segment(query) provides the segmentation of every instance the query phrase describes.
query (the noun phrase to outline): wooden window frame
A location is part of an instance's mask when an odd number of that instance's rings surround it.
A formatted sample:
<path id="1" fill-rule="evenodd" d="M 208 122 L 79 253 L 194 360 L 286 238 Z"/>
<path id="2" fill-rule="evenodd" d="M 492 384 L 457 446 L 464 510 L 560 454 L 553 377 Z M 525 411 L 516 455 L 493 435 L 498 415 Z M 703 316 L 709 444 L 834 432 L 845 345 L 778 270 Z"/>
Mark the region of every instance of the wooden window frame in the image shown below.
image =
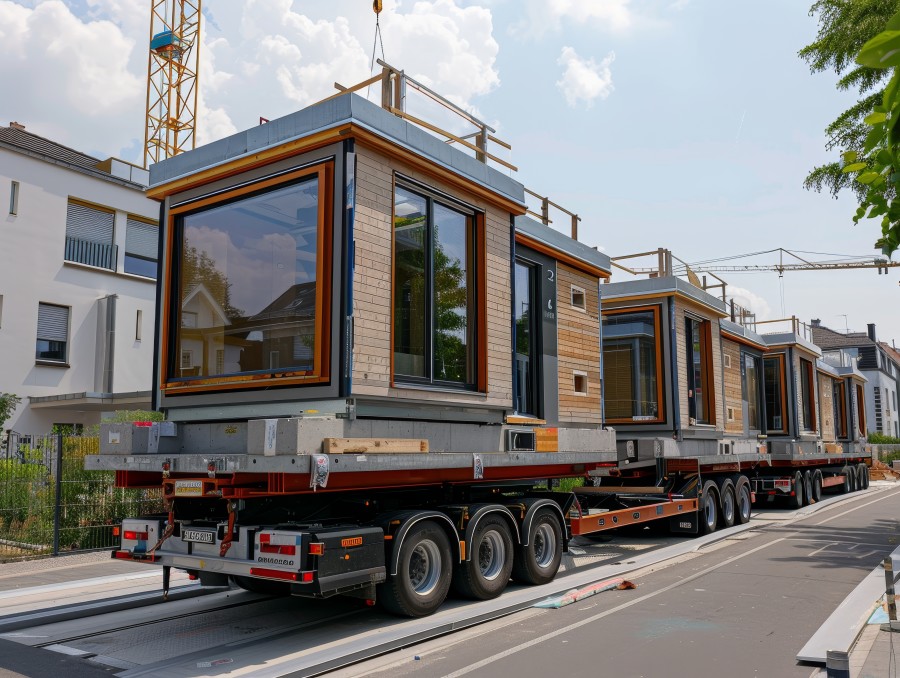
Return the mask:
<path id="1" fill-rule="evenodd" d="M 817 433 L 818 431 L 818 423 L 816 413 L 816 400 L 815 396 L 816 388 L 816 377 L 815 368 L 813 362 L 805 358 L 798 356 L 799 365 L 801 372 L 800 386 L 801 396 L 805 413 L 809 415 L 810 428 L 804 428 L 803 431 Z M 806 373 L 809 386 L 808 391 L 809 399 L 810 403 L 807 403 L 803 393 L 803 380 L 802 375 L 804 371 Z"/>
<path id="2" fill-rule="evenodd" d="M 695 426 L 715 426 L 717 422 L 717 411 L 715 396 L 715 384 L 713 364 L 711 329 L 712 324 L 709 319 L 686 313 L 685 318 L 685 342 L 686 356 L 690 356 L 693 350 L 692 345 L 692 340 L 687 331 L 689 322 L 699 323 L 701 362 L 703 366 L 702 385 L 706 410 L 707 421 L 697 422 Z M 689 361 L 687 361 L 685 367 L 688 377 L 688 385 L 691 381 Z M 690 395 L 687 402 L 690 408 Z"/>
<path id="3" fill-rule="evenodd" d="M 474 206 L 440 190 L 411 178 L 395 173 L 392 178 L 391 189 L 391 226 L 390 230 L 391 264 L 389 355 L 390 387 L 397 389 L 405 388 L 446 390 L 484 394 L 488 393 L 487 285 L 486 222 L 485 213 Z M 476 287 L 475 294 L 476 306 L 473 318 L 475 324 L 474 337 L 475 381 L 472 385 L 434 380 L 433 376 L 427 380 L 404 379 L 402 374 L 397 380 L 394 362 L 395 301 L 396 287 L 396 257 L 394 231 L 394 216 L 396 212 L 396 191 L 399 186 L 455 211 L 466 212 L 472 219 L 474 249 L 472 263 L 475 267 L 474 278 Z M 430 214 L 427 220 L 427 229 L 433 228 Z M 429 330 L 434 337 L 433 317 Z M 433 361 L 433 354 L 428 358 Z"/>
<path id="4" fill-rule="evenodd" d="M 781 353 L 770 355 L 763 355 L 763 390 L 765 399 L 765 360 L 778 360 L 779 364 L 779 379 L 781 399 L 782 417 L 782 427 L 779 429 L 768 429 L 768 410 L 766 413 L 766 434 L 772 433 L 785 435 L 789 433 L 789 419 L 787 411 L 786 364 L 786 355 Z"/>
<path id="5" fill-rule="evenodd" d="M 657 401 L 659 416 L 654 419 L 647 419 L 635 420 L 631 418 L 606 418 L 604 423 L 638 425 L 657 425 L 666 422 L 667 407 L 664 395 L 664 380 L 665 372 L 662 359 L 663 353 L 662 347 L 664 339 L 662 335 L 662 327 L 661 323 L 662 307 L 659 303 L 639 306 L 608 309 L 601 309 L 601 335 L 603 317 L 622 314 L 649 311 L 654 314 L 655 354 L 657 385 Z M 601 365 L 603 347 L 601 345 Z"/>
<path id="6" fill-rule="evenodd" d="M 268 388 L 275 386 L 297 386 L 327 383 L 331 380 L 331 303 L 332 299 L 334 160 L 328 159 L 301 168 L 295 171 L 267 177 L 187 202 L 169 210 L 167 220 L 165 251 L 164 290 L 165 295 L 161 323 L 161 358 L 159 366 L 161 390 L 165 395 L 230 390 Z M 272 372 L 261 374 L 240 374 L 185 379 L 171 376 L 170 354 L 175 345 L 175 338 L 170 332 L 170 328 L 179 330 L 172 322 L 180 317 L 174 310 L 174 298 L 180 295 L 180 282 L 172 278 L 175 260 L 180 258 L 180 250 L 176 251 L 176 230 L 178 220 L 221 203 L 268 192 L 313 176 L 318 179 L 317 242 L 316 280 L 322 282 L 316 286 L 316 313 L 314 331 L 318 349 L 315 353 L 312 374 L 307 371 L 289 372 Z"/>

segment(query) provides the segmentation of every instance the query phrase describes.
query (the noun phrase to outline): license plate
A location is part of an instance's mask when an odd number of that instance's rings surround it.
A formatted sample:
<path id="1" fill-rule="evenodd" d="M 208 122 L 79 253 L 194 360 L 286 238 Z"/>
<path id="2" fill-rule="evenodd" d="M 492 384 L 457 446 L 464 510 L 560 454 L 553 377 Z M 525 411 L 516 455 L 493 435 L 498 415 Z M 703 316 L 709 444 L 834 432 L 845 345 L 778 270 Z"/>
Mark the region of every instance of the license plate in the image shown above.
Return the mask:
<path id="1" fill-rule="evenodd" d="M 202 496 L 202 481 L 186 480 L 175 480 L 174 496 Z"/>
<path id="2" fill-rule="evenodd" d="M 210 531 L 186 529 L 182 531 L 182 540 L 188 542 L 192 542 L 210 544 L 215 544 L 215 532 Z"/>

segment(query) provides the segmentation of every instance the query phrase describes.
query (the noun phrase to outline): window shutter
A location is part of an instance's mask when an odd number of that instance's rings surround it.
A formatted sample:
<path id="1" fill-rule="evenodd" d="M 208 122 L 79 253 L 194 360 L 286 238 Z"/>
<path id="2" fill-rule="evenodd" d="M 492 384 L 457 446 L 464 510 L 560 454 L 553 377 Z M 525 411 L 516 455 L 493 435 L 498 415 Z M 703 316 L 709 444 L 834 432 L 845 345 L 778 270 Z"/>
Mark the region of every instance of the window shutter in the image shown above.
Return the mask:
<path id="1" fill-rule="evenodd" d="M 154 224 L 150 224 L 140 221 L 134 219 L 128 218 L 126 226 L 126 253 L 150 259 L 156 260 L 158 252 L 158 227 Z"/>
<path id="2" fill-rule="evenodd" d="M 66 236 L 85 241 L 111 245 L 113 241 L 114 217 L 113 213 L 97 209 L 77 203 L 69 202 L 67 209 Z"/>
<path id="3" fill-rule="evenodd" d="M 43 340 L 52 341 L 67 342 L 68 338 L 68 330 L 69 308 L 65 307 L 45 304 L 39 304 L 37 338 Z"/>

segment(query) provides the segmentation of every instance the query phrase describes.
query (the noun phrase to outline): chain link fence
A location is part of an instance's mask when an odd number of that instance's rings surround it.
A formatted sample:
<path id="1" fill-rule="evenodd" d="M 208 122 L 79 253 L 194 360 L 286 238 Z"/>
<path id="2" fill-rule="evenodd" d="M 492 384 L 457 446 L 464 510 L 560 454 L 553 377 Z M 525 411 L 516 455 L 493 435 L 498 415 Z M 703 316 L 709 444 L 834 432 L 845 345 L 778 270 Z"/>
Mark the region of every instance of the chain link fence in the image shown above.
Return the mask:
<path id="1" fill-rule="evenodd" d="M 82 551 L 111 548 L 118 544 L 118 538 L 113 537 L 113 528 L 125 517 L 160 512 L 164 509 L 160 490 L 137 490 L 116 488 L 114 471 L 85 471 L 84 456 L 99 453 L 99 437 L 93 436 L 52 434 L 41 436 L 19 436 L 9 441 L 0 458 L 0 562 L 42 555 L 57 555 L 62 552 Z"/>

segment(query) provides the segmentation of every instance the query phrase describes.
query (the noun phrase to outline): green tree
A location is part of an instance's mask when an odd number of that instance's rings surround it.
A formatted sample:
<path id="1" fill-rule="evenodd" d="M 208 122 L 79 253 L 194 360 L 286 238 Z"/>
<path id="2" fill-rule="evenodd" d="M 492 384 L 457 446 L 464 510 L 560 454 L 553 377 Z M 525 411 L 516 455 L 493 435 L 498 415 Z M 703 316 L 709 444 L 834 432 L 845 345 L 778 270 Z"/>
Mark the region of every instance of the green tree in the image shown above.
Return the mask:
<path id="1" fill-rule="evenodd" d="M 900 5 L 897 0 L 818 0 L 810 7 L 810 16 L 817 16 L 819 26 L 816 40 L 799 51 L 799 55 L 809 66 L 812 72 L 834 71 L 838 75 L 837 88 L 844 91 L 857 91 L 857 102 L 839 115 L 825 130 L 828 140 L 825 147 L 829 150 L 850 150 L 862 153 L 869 130 L 864 120 L 881 100 L 886 76 L 884 71 L 857 64 L 854 59 L 865 43 L 883 30 Z M 819 191 L 826 190 L 836 198 L 840 190 L 850 188 L 860 197 L 866 190 L 842 172 L 842 163 L 837 160 L 814 168 L 805 179 L 804 188 Z"/>
<path id="2" fill-rule="evenodd" d="M 9 420 L 14 411 L 21 401 L 21 397 L 10 393 L 0 393 L 0 430 L 1 432 L 7 420 Z"/>

